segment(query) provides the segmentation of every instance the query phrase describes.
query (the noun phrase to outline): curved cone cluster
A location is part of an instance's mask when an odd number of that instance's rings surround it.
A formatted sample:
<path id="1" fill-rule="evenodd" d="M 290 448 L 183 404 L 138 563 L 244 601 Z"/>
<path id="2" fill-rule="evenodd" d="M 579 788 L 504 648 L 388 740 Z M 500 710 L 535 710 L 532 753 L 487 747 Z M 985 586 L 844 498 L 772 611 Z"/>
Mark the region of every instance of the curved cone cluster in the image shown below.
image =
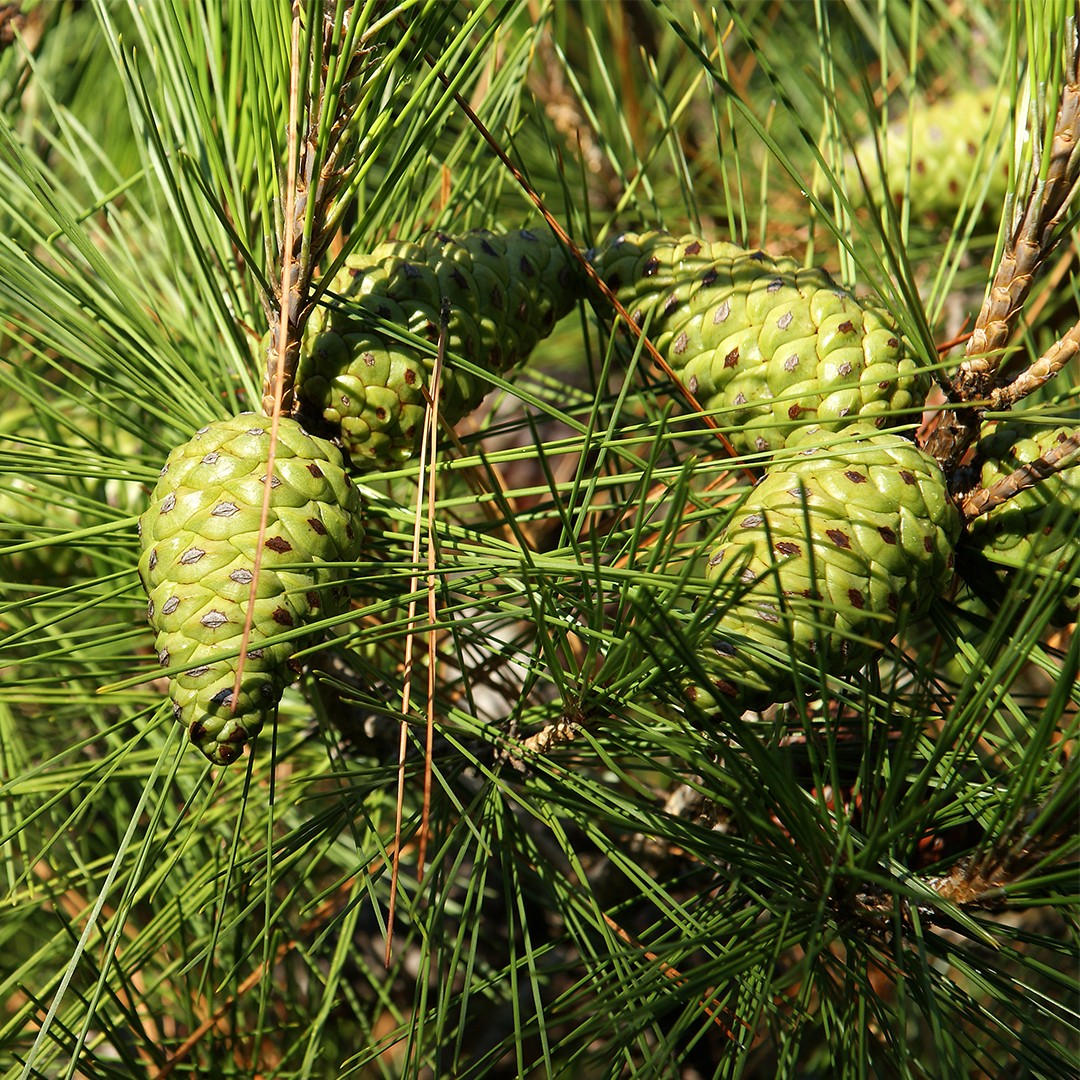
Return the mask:
<path id="1" fill-rule="evenodd" d="M 968 184 L 974 184 L 972 197 L 980 191 L 986 169 L 992 170 L 984 205 L 993 213 L 999 212 L 1008 190 L 1010 155 L 1004 152 L 994 161 L 994 152 L 1004 136 L 1009 112 L 1007 94 L 998 102 L 995 87 L 984 90 L 960 92 L 929 105 L 914 103 L 909 116 L 892 124 L 887 128 L 880 161 L 874 138 L 862 139 L 846 165 L 849 196 L 854 206 L 863 203 L 865 193 L 858 175 L 861 169 L 875 203 L 881 204 L 885 194 L 879 179 L 884 174 L 890 196 L 899 203 L 907 189 L 914 212 L 922 216 L 951 217 L 960 209 Z M 981 174 L 971 180 L 977 166 Z"/>
<path id="2" fill-rule="evenodd" d="M 710 244 L 696 238 L 649 233 L 625 236 L 591 254 L 595 268 L 703 408 L 714 412 L 737 451 L 750 454 L 783 448 L 791 432 L 813 421 L 835 431 L 859 418 L 873 420 L 881 427 L 905 422 L 924 399 L 930 383 L 909 352 L 896 325 L 886 313 L 854 299 L 822 270 L 801 268 L 794 260 L 744 250 L 726 243 Z"/>
<path id="3" fill-rule="evenodd" d="M 418 447 L 435 350 L 422 350 L 392 339 L 380 330 L 378 320 L 387 321 L 435 345 L 438 340 L 442 299 L 449 298 L 448 357 L 441 384 L 440 412 L 453 425 L 478 405 L 491 385 L 453 365 L 453 353 L 497 374 L 525 360 L 536 344 L 572 306 L 581 290 L 561 246 L 551 234 L 522 230 L 501 236 L 484 230 L 456 238 L 436 232 L 416 244 L 401 242 L 381 245 L 372 254 L 352 257 L 330 286 L 327 304 L 313 315 L 304 343 L 295 389 L 303 417 L 319 417 L 337 428 L 358 469 L 395 468 L 410 457 Z"/>
<path id="4" fill-rule="evenodd" d="M 795 665 L 840 676 L 861 669 L 893 636 L 901 619 L 919 616 L 950 576 L 961 521 L 936 463 L 907 439 L 861 423 L 831 437 L 821 431 L 807 432 L 803 440 L 809 447 L 779 461 L 752 490 L 728 526 L 708 564 L 708 575 L 723 584 L 716 593 L 718 619 L 704 661 L 713 685 L 710 693 L 690 692 L 700 704 L 722 695 L 742 709 L 787 700 L 796 695 Z"/>
<path id="5" fill-rule="evenodd" d="M 174 714 L 208 759 L 225 765 L 239 757 L 245 742 L 259 731 L 294 675 L 288 664 L 296 640 L 265 644 L 267 639 L 340 612 L 345 602 L 347 568 L 326 564 L 356 560 L 362 540 L 359 494 L 343 469 L 340 452 L 329 442 L 309 436 L 295 420 L 280 419 L 253 623 L 238 701 L 233 709 L 233 692 L 253 573 L 271 441 L 271 420 L 248 413 L 206 426 L 170 454 L 139 525 L 141 541 L 140 576 L 149 597 L 148 618 L 156 633 L 160 664 L 166 668 L 187 667 L 169 679 Z"/>
<path id="6" fill-rule="evenodd" d="M 964 544 L 964 554 L 985 563 L 987 591 L 999 597 L 1018 580 L 1037 587 L 1049 573 L 1076 574 L 1075 558 L 1080 539 L 1080 463 L 1055 473 L 971 522 Z M 1025 465 L 1038 460 L 1050 448 L 1073 434 L 1073 429 L 1010 422 L 994 425 L 979 441 L 976 460 L 981 462 L 981 485 L 986 488 Z M 1075 619 L 1080 605 L 1080 582 L 1074 578 L 1053 621 L 1064 624 Z"/>

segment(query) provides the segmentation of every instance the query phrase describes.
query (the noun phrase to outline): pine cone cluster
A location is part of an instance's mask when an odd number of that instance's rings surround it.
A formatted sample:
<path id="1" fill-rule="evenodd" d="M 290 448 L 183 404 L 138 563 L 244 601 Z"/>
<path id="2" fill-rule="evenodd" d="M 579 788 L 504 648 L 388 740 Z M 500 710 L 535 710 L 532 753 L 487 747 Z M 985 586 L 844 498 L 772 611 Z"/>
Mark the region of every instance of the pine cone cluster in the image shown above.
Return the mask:
<path id="1" fill-rule="evenodd" d="M 169 677 L 174 717 L 186 727 L 192 740 L 211 761 L 224 766 L 239 757 L 246 742 L 257 734 L 296 675 L 289 663 L 297 639 L 274 642 L 269 639 L 339 613 L 346 603 L 347 563 L 358 558 L 363 535 L 359 520 L 360 496 L 343 468 L 341 453 L 330 443 L 313 437 L 292 419 L 280 418 L 253 620 L 238 698 L 233 697 L 258 544 L 271 442 L 271 421 L 248 413 L 205 426 L 169 455 L 148 506 L 140 519 L 141 554 L 138 571 L 149 598 L 148 618 L 157 635 L 158 659 L 165 669 L 184 668 Z"/>
<path id="2" fill-rule="evenodd" d="M 712 244 L 691 236 L 678 238 L 662 233 L 626 234 L 591 254 L 594 267 L 637 324 L 642 327 L 684 385 L 715 418 L 739 453 L 760 453 L 782 448 L 793 431 L 812 422 L 836 431 L 862 417 L 885 427 L 910 421 L 930 387 L 894 322 L 885 312 L 855 299 L 823 271 L 724 243 Z"/>
<path id="3" fill-rule="evenodd" d="M 438 231 L 415 243 L 398 242 L 381 245 L 371 254 L 351 257 L 329 288 L 328 302 L 314 314 L 306 334 L 296 384 L 301 418 L 320 418 L 339 432 L 357 469 L 393 469 L 412 456 L 418 446 L 439 334 L 441 305 L 448 298 L 451 314 L 446 343 L 448 357 L 441 384 L 439 407 L 444 420 L 453 425 L 477 407 L 492 385 L 452 362 L 458 355 L 498 375 L 524 361 L 535 346 L 571 308 L 582 288 L 562 248 L 551 233 L 522 230 L 501 235 L 481 230 L 456 238 Z M 378 325 L 387 321 L 431 343 L 428 351 L 394 339 Z"/>

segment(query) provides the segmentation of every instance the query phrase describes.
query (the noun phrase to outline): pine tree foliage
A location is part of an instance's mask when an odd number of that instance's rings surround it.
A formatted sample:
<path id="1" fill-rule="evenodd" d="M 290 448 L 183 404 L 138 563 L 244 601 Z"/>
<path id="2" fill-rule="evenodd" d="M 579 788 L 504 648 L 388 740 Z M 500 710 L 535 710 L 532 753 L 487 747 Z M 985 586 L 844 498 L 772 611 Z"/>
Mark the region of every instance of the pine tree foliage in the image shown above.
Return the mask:
<path id="1" fill-rule="evenodd" d="M 350 600 L 273 639 L 290 653 L 281 703 L 236 762 L 208 763 L 174 719 L 140 580 L 137 526 L 168 456 L 198 429 L 262 406 L 268 352 L 302 350 L 303 325 L 327 326 L 349 295 L 334 284 L 383 244 L 522 230 L 557 239 L 570 264 L 633 231 L 729 242 L 833 281 L 895 326 L 930 396 L 886 417 L 894 440 L 931 429 L 1027 195 L 1048 188 L 1058 106 L 1072 81 L 1077 12 L 1071 3 L 600 3 L 381 0 L 239 3 L 62 1 L 0 8 L 0 954 L 0 1077 L 550 1077 L 1066 1077 L 1080 1069 L 1077 879 L 1080 525 L 1074 457 L 1012 501 L 1017 566 L 998 527 L 988 569 L 975 527 L 956 545 L 956 575 L 859 644 L 850 667 L 810 663 L 846 601 L 834 592 L 795 663 L 790 636 L 773 649 L 794 689 L 761 711 L 686 693 L 715 679 L 717 614 L 738 601 L 739 577 L 706 566 L 762 477 L 799 448 L 735 446 L 723 438 L 725 404 L 699 402 L 643 324 L 639 336 L 593 285 L 521 365 L 486 364 L 447 331 L 425 335 L 376 313 L 370 326 L 432 382 L 444 367 L 482 403 L 411 455 L 354 474 L 365 542 L 333 567 Z M 1021 399 L 996 398 L 977 419 L 1065 435 L 1078 429 L 1076 199 L 1046 227 L 1040 262 L 1009 333 L 1002 372 L 1057 370 Z M 963 147 L 919 134 L 921 108 L 992 97 L 994 122 L 970 125 Z M 1021 464 L 978 446 L 973 466 L 947 470 L 956 507 Z M 948 175 L 946 202 L 923 179 Z M 290 80 L 300 107 L 290 146 Z M 810 519 L 784 510 L 793 537 Z"/>

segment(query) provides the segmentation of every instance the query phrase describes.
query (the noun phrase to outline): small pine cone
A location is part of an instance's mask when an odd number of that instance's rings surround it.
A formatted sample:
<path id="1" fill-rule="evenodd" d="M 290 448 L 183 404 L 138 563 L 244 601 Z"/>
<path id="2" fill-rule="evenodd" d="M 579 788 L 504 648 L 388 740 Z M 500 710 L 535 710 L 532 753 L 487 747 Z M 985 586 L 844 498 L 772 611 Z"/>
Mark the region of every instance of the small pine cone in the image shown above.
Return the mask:
<path id="1" fill-rule="evenodd" d="M 329 302 L 312 316 L 303 345 L 296 386 L 301 418 L 321 418 L 339 431 L 357 469 L 395 469 L 417 450 L 433 367 L 433 354 L 391 339 L 379 330 L 372 317 L 388 320 L 435 345 L 438 340 L 442 297 L 449 298 L 451 309 L 446 345 L 448 354 L 458 354 L 499 375 L 524 362 L 538 341 L 570 310 L 581 290 L 559 242 L 549 234 L 521 230 L 504 236 L 481 230 L 457 238 L 434 232 L 417 243 L 388 243 L 369 255 L 352 256 L 331 285 Z M 444 368 L 440 397 L 441 415 L 453 425 L 477 407 L 491 384 L 456 367 L 451 358 Z"/>
<path id="2" fill-rule="evenodd" d="M 914 213 L 929 220 L 953 217 L 959 209 L 979 158 L 984 172 L 994 158 L 994 152 L 1005 136 L 1009 113 L 1007 95 L 998 103 L 996 87 L 984 90 L 959 92 L 927 106 L 924 102 L 914 102 L 909 116 L 890 124 L 886 132 L 881 161 L 873 137 L 863 138 L 845 165 L 853 206 L 862 205 L 865 193 L 858 176 L 860 171 L 867 180 L 871 196 L 879 206 L 885 196 L 881 183 L 882 163 L 889 193 L 898 204 L 907 189 Z M 984 205 L 990 213 L 999 213 L 1008 190 L 1010 154 L 1005 151 L 994 163 Z M 983 176 L 975 177 L 975 194 L 981 187 Z"/>
<path id="3" fill-rule="evenodd" d="M 359 493 L 343 469 L 341 454 L 331 443 L 309 436 L 297 422 L 281 417 L 253 622 L 236 708 L 232 698 L 259 534 L 271 437 L 271 420 L 248 413 L 208 425 L 171 453 L 139 524 L 141 541 L 140 578 L 149 597 L 148 618 L 157 635 L 156 647 L 162 667 L 187 667 L 169 679 L 174 717 L 188 728 L 191 739 L 211 761 L 224 766 L 240 756 L 244 743 L 257 734 L 295 676 L 289 662 L 296 639 L 265 645 L 268 638 L 341 612 L 347 600 L 346 568 L 326 563 L 355 561 L 362 542 Z"/>
<path id="4" fill-rule="evenodd" d="M 704 660 L 713 684 L 708 694 L 694 688 L 689 695 L 703 705 L 722 695 L 742 710 L 791 699 L 797 691 L 792 669 L 799 664 L 810 682 L 818 669 L 836 676 L 855 672 L 872 659 L 894 635 L 901 621 L 919 616 L 950 579 L 961 517 L 948 496 L 944 476 L 934 461 L 902 435 L 878 432 L 864 421 L 838 434 L 809 430 L 794 442 L 809 446 L 777 461 L 750 493 L 726 529 L 708 563 L 707 576 L 732 587 L 718 591 L 717 621 Z"/>
<path id="5" fill-rule="evenodd" d="M 1080 581 L 1076 577 L 1075 556 L 1080 538 L 1080 465 L 1072 465 L 1046 478 L 971 522 L 960 551 L 966 564 L 973 566 L 980 590 L 995 606 L 1010 587 L 1022 581 L 1036 589 L 1050 574 L 1072 575 L 1072 580 L 1051 620 L 1059 625 L 1075 621 L 1080 605 Z M 978 442 L 976 461 L 981 463 L 980 483 L 986 488 L 1027 464 L 1037 461 L 1045 452 L 1075 433 L 1065 425 L 1053 428 L 1011 421 L 990 426 Z"/>
<path id="6" fill-rule="evenodd" d="M 873 420 L 879 428 L 908 421 L 924 402 L 930 379 L 919 369 L 895 323 L 886 312 L 855 299 L 821 270 L 801 268 L 794 260 L 744 250 L 729 244 L 708 244 L 696 238 L 649 233 L 625 236 L 591 254 L 596 269 L 637 323 L 646 327 L 653 344 L 704 409 L 717 412 L 716 418 L 740 454 L 782 449 L 793 430 L 812 422 L 835 431 L 860 418 Z"/>

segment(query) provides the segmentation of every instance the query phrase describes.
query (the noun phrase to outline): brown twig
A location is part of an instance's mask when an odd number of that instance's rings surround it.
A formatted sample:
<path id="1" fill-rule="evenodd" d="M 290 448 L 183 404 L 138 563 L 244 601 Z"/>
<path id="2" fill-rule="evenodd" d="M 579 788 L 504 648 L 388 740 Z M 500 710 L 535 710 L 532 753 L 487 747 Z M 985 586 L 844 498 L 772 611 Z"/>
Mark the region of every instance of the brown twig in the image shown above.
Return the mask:
<path id="1" fill-rule="evenodd" d="M 262 410 L 271 416 L 276 398 L 275 381 L 282 379 L 281 405 L 288 414 L 294 408 L 293 387 L 304 328 L 312 309 L 312 278 L 333 239 L 338 219 L 332 210 L 350 172 L 346 164 L 358 137 L 350 121 L 356 106 L 355 82 L 364 69 L 367 49 L 354 45 L 350 27 L 351 4 L 339 0 L 324 17 L 318 85 L 308 102 L 306 132 L 295 159 L 291 154 L 284 188 L 295 196 L 283 209 L 285 217 L 280 255 L 283 273 L 273 281 L 274 295 L 262 298 L 270 330 L 263 390 Z M 320 130 L 331 92 L 339 93 L 339 105 L 327 131 Z"/>
<path id="2" fill-rule="evenodd" d="M 1075 464 L 1080 458 L 1080 431 L 1068 437 L 1062 436 L 1059 442 L 1035 461 L 1026 464 L 991 485 L 974 493 L 963 502 L 961 510 L 966 523 L 989 512 L 1018 495 L 1023 491 L 1032 488 L 1047 478 Z"/>
<path id="3" fill-rule="evenodd" d="M 1053 378 L 1080 350 L 1080 321 L 1045 353 L 1006 386 L 992 391 L 989 400 L 989 411 L 1005 411 Z"/>

